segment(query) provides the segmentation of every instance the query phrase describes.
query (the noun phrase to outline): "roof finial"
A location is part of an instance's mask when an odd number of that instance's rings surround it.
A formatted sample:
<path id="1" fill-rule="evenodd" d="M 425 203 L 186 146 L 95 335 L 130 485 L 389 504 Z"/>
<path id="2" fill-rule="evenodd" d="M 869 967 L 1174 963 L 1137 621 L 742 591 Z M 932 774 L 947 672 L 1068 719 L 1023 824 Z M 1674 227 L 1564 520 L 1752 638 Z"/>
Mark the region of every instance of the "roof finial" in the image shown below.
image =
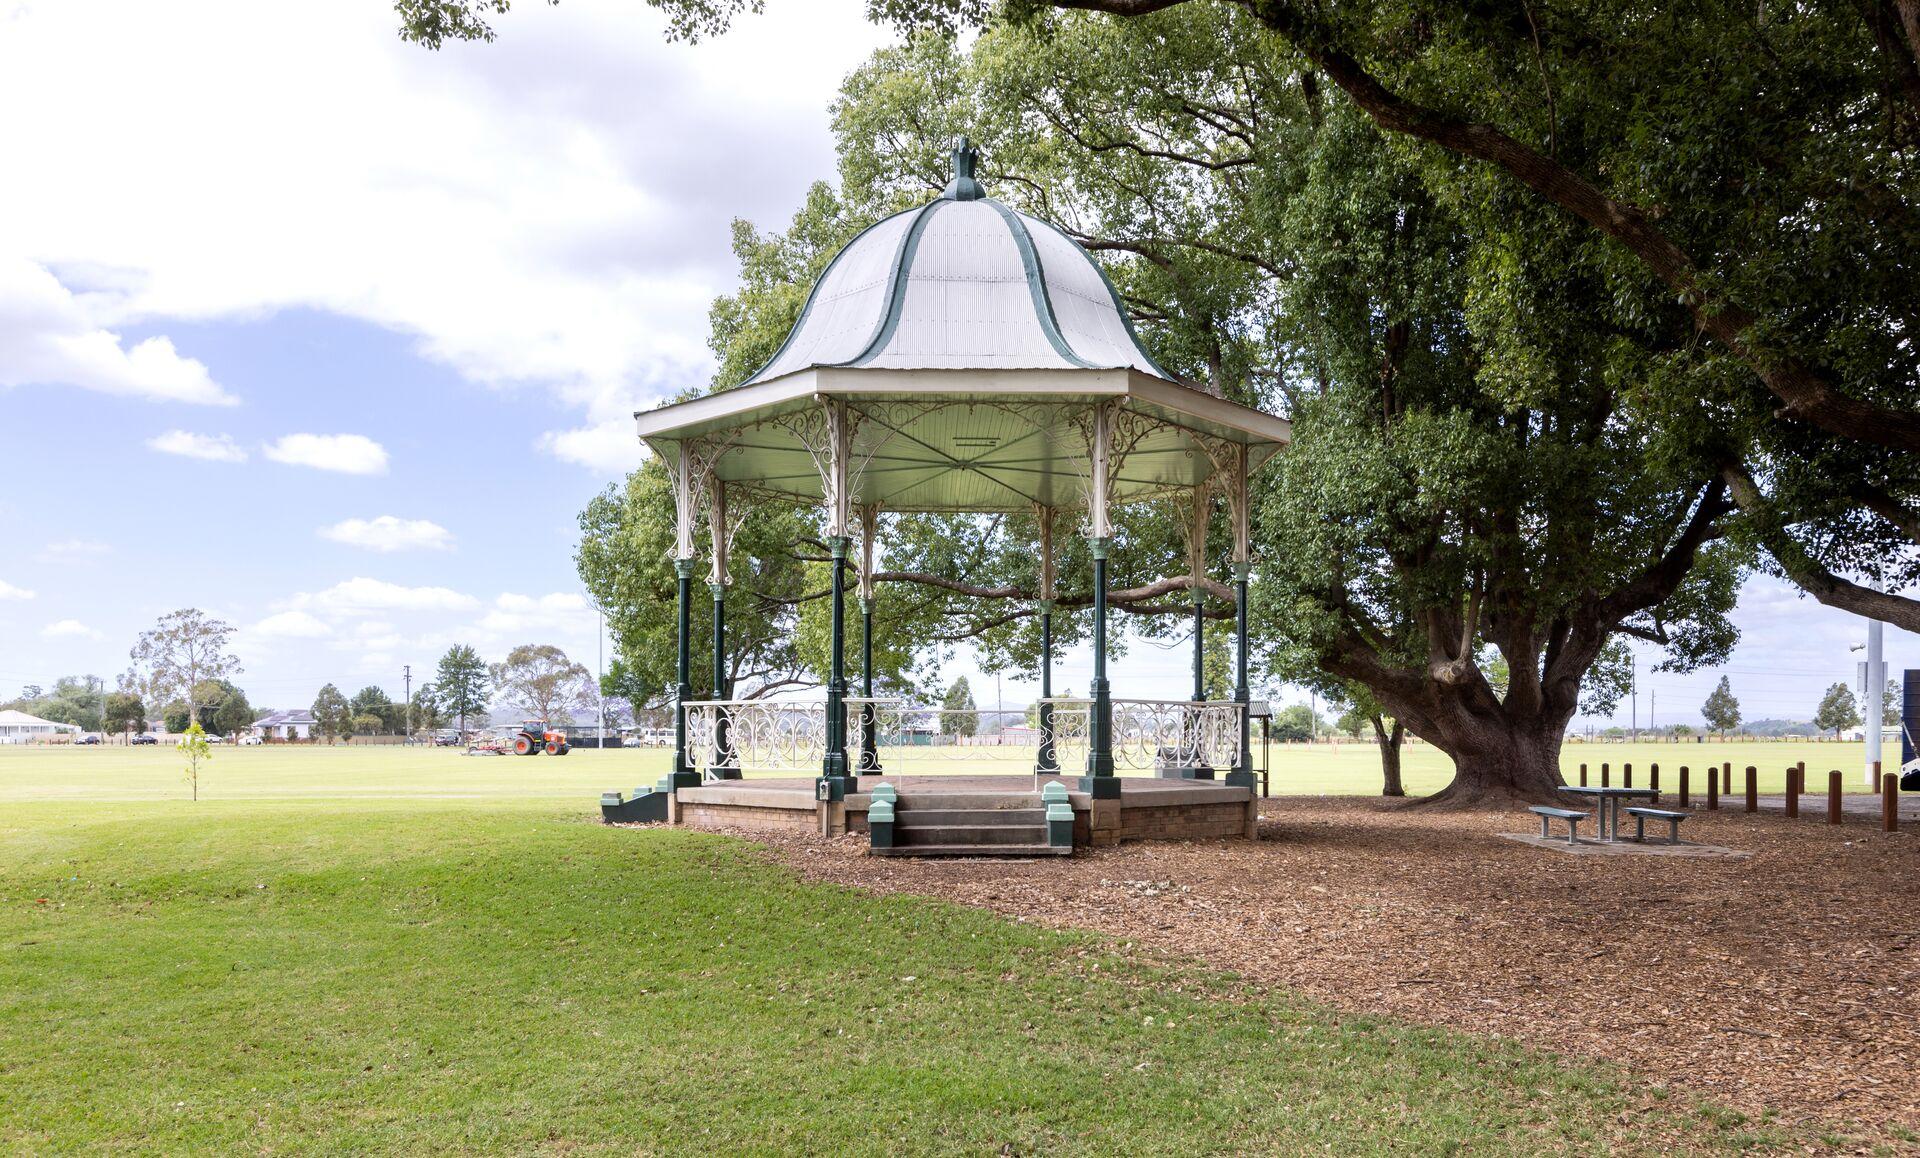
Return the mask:
<path id="1" fill-rule="evenodd" d="M 946 199 L 962 201 L 978 200 L 985 197 L 984 188 L 974 175 L 979 153 L 965 135 L 956 139 L 952 154 L 952 178 L 942 195 Z"/>

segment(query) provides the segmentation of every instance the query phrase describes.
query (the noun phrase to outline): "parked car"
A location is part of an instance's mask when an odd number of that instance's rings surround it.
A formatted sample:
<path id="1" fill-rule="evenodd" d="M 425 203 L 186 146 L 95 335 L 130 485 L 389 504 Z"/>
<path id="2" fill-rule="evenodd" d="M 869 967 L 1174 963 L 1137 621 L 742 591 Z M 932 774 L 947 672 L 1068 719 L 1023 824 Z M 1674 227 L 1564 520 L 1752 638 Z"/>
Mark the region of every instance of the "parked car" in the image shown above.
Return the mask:
<path id="1" fill-rule="evenodd" d="M 260 736 L 250 734 L 239 737 L 236 742 L 243 746 L 249 746 L 262 745 L 264 742 Z"/>
<path id="2" fill-rule="evenodd" d="M 82 735 L 73 742 L 79 745 L 96 745 L 101 743 L 100 737 L 93 735 Z"/>
<path id="3" fill-rule="evenodd" d="M 157 737 L 151 734 L 141 734 L 133 736 L 130 742 L 133 745 L 157 745 L 159 741 Z"/>
<path id="4" fill-rule="evenodd" d="M 208 744 L 221 744 L 225 742 L 224 738 L 218 734 L 209 734 L 204 737 Z"/>

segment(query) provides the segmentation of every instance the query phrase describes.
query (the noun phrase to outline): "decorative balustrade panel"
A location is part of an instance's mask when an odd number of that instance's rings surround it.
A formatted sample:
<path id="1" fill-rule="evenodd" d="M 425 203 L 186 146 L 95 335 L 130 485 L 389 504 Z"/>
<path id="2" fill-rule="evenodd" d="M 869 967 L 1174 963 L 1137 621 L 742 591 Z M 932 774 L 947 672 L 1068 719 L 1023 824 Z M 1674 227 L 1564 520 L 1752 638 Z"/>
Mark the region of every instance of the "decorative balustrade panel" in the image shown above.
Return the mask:
<path id="1" fill-rule="evenodd" d="M 819 772 L 826 749 L 825 703 L 781 701 L 690 701 L 686 703 L 689 759 L 700 768 L 728 766 L 746 770 Z M 721 720 L 726 721 L 725 752 L 718 747 Z"/>
<path id="2" fill-rule="evenodd" d="M 1037 710 L 949 709 L 858 697 L 847 700 L 848 752 L 857 772 L 920 767 L 950 763 L 1002 764 L 1025 771 L 1035 765 L 1044 739 Z M 746 770 L 818 772 L 826 750 L 826 715 L 824 702 L 764 701 L 689 701 L 686 706 L 689 759 L 700 768 L 731 766 Z M 1241 704 L 1229 701 L 1172 701 L 1114 700 L 1112 744 L 1116 767 L 1146 771 L 1162 764 L 1230 768 L 1238 765 Z M 1069 774 L 1083 771 L 1087 762 L 1092 701 L 1081 699 L 1051 699 L 1051 736 L 1056 766 Z M 719 744 L 722 719 L 726 722 L 724 752 Z M 866 743 L 869 717 L 874 743 Z"/>

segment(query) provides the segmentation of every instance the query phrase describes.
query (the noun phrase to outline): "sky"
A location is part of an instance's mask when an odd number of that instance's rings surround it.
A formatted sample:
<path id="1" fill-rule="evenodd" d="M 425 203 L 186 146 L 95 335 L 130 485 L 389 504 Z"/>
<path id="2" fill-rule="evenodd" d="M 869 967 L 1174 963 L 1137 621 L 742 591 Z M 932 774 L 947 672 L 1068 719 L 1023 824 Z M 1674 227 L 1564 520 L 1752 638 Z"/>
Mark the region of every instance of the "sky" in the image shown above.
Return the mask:
<path id="1" fill-rule="evenodd" d="M 322 682 L 400 692 L 405 664 L 419 681 L 451 642 L 470 642 L 493 660 L 521 642 L 554 642 L 590 666 L 600 661 L 602 632 L 571 565 L 578 510 L 640 461 L 630 414 L 708 379 L 707 308 L 735 283 L 728 222 L 782 226 L 811 182 L 834 172 L 827 107 L 842 76 L 891 34 L 863 22 L 861 0 L 787 0 L 706 44 L 668 44 L 653 10 L 635 0 L 526 4 L 497 22 L 498 42 L 428 51 L 399 41 L 389 4 L 142 3 L 135 0 L 0 0 L 0 304 L 0 699 L 68 673 L 118 674 L 138 633 L 170 610 L 191 605 L 236 625 L 243 686 L 256 706 L 306 706 Z M 1865 628 L 1767 579 L 1751 581 L 1737 616 L 1743 640 L 1727 669 L 1750 718 L 1810 715 L 1822 687 L 1854 676 L 1849 648 Z M 1118 695 L 1185 696 L 1189 653 L 1138 641 L 1112 671 Z M 1720 672 L 1650 676 L 1642 663 L 1640 720 L 1690 721 Z M 1920 665 L 1920 640 L 1888 630 L 1888 666 Z M 1064 655 L 1055 686 L 1083 688 L 1089 657 Z M 1007 679 L 998 695 L 1023 704 L 1034 684 Z M 973 673 L 977 702 L 992 704 L 994 680 Z M 964 651 L 946 674 L 972 672 Z"/>

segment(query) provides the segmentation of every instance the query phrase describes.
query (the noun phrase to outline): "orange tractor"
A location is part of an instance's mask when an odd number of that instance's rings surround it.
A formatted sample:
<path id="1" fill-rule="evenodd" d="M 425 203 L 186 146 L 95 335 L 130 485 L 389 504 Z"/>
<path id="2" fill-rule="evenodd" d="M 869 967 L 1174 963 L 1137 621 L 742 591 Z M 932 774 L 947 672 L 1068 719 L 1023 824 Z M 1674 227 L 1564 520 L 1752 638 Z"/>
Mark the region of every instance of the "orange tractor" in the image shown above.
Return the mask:
<path id="1" fill-rule="evenodd" d="M 511 738 L 513 752 L 517 755 L 529 756 L 538 754 L 542 751 L 551 756 L 565 756 L 571 751 L 565 733 L 547 729 L 543 721 L 528 721 Z"/>

